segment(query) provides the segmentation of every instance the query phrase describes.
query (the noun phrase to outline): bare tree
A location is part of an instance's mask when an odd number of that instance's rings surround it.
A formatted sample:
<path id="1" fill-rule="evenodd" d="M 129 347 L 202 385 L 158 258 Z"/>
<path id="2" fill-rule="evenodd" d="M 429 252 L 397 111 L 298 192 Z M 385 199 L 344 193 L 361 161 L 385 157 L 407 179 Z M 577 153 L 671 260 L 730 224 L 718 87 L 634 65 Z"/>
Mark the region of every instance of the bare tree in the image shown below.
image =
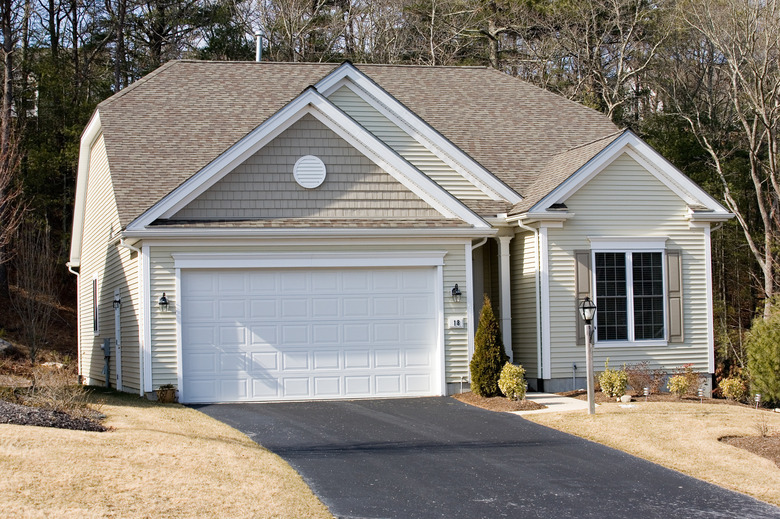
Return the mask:
<path id="1" fill-rule="evenodd" d="M 689 47 L 692 66 L 681 67 L 674 76 L 669 96 L 679 115 L 685 119 L 709 157 L 722 186 L 727 207 L 735 214 L 750 249 L 761 270 L 764 301 L 764 316 L 768 317 L 778 285 L 778 261 L 774 255 L 780 229 L 780 174 L 778 160 L 778 128 L 780 122 L 780 10 L 777 0 L 764 1 L 744 0 L 689 0 L 680 6 L 679 15 L 693 32 L 692 43 Z M 748 184 L 753 192 L 747 197 L 735 193 L 734 184 Z"/>
<path id="2" fill-rule="evenodd" d="M 56 286 L 56 266 L 57 256 L 51 251 L 51 241 L 48 224 L 42 229 L 30 222 L 21 227 L 14 244 L 16 253 L 14 267 L 16 289 L 12 292 L 11 303 L 22 321 L 23 333 L 31 362 L 35 364 L 39 352 L 46 342 L 53 313 L 57 305 Z"/>

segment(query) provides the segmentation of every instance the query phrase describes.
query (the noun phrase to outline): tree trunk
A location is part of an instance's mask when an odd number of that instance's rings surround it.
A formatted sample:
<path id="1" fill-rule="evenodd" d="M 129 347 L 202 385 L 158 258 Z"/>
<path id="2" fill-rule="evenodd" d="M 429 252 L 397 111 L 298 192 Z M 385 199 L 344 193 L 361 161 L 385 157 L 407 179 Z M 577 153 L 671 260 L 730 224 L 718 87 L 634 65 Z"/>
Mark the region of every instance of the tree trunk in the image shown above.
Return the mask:
<path id="1" fill-rule="evenodd" d="M 11 132 L 13 97 L 13 52 L 14 48 L 12 30 L 12 0 L 3 0 L 0 4 L 0 29 L 2 33 L 3 62 L 4 74 L 2 111 L 0 125 L 0 169 L 7 171 L 12 167 L 10 154 L 11 146 Z M 9 297 L 9 283 L 7 265 L 7 255 L 8 251 L 4 244 L 0 242 L 0 296 Z M 7 188 L 0 193 L 0 215 L 4 214 L 4 206 L 7 202 Z M 0 233 L 5 223 L 0 222 Z"/>

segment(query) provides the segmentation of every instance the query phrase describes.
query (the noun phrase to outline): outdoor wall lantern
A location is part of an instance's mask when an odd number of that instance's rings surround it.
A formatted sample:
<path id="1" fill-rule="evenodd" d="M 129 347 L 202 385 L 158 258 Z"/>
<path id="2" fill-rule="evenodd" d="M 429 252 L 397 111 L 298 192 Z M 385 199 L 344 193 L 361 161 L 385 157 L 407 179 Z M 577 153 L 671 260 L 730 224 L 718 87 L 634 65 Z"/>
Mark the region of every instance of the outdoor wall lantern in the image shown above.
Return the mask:
<path id="1" fill-rule="evenodd" d="M 160 307 L 163 312 L 167 312 L 169 307 L 169 302 L 165 294 L 166 293 L 163 293 L 158 302 L 158 306 Z"/>
<path id="2" fill-rule="evenodd" d="M 595 315 L 597 308 L 594 302 L 587 296 L 579 305 L 580 315 L 585 324 L 586 354 L 586 366 L 588 405 L 588 414 L 595 414 L 594 374 L 593 363 L 593 351 L 592 336 L 593 330 L 592 321 Z"/>
<path id="3" fill-rule="evenodd" d="M 459 287 L 456 283 L 451 292 L 453 302 L 458 303 L 460 302 L 462 293 Z"/>
<path id="4" fill-rule="evenodd" d="M 121 300 L 118 296 L 113 300 L 112 305 L 113 309 L 117 309 L 121 307 Z"/>

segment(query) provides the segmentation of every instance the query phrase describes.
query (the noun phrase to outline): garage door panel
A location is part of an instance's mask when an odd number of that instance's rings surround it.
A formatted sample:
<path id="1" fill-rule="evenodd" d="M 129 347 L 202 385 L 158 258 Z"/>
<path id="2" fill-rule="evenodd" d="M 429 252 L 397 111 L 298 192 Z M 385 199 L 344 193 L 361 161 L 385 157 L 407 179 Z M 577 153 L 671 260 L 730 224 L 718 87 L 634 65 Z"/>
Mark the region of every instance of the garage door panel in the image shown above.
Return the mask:
<path id="1" fill-rule="evenodd" d="M 363 349 L 365 350 L 353 350 L 344 352 L 344 365 L 345 369 L 366 369 L 371 367 L 370 360 L 370 351 Z"/>
<path id="2" fill-rule="evenodd" d="M 182 359 L 184 397 L 189 402 L 368 397 L 436 394 L 436 315 L 435 268 L 421 269 L 350 269 L 198 271 L 184 270 L 182 274 Z"/>
<path id="3" fill-rule="evenodd" d="M 309 353 L 305 351 L 303 352 L 286 352 L 282 354 L 283 368 L 284 371 L 299 370 L 309 370 Z"/>
<path id="4" fill-rule="evenodd" d="M 312 341 L 314 345 L 330 345 L 339 343 L 341 334 L 340 333 L 340 326 L 336 324 L 316 324 L 312 326 Z"/>
<path id="5" fill-rule="evenodd" d="M 379 368 L 401 368 L 401 363 L 400 359 L 401 357 L 400 352 L 395 349 L 390 350 L 376 350 L 374 356 L 374 367 Z"/>
<path id="6" fill-rule="evenodd" d="M 375 393 L 378 395 L 393 395 L 401 393 L 401 375 L 375 375 Z"/>
<path id="7" fill-rule="evenodd" d="M 278 343 L 278 338 L 277 327 L 273 325 L 269 326 L 256 325 L 250 327 L 249 331 L 250 335 L 251 346 L 274 345 Z"/>
<path id="8" fill-rule="evenodd" d="M 310 381 L 308 377 L 292 378 L 285 377 L 283 380 L 283 390 L 284 394 L 283 396 L 291 398 L 299 398 L 311 396 L 309 392 L 309 385 Z"/>
<path id="9" fill-rule="evenodd" d="M 343 341 L 346 345 L 353 344 L 364 344 L 370 341 L 370 324 L 366 323 L 364 324 L 347 324 L 343 325 Z"/>
<path id="10" fill-rule="evenodd" d="M 340 355 L 338 350 L 332 350 L 330 351 L 314 351 L 313 356 L 314 364 L 313 368 L 316 370 L 340 369 Z"/>
<path id="11" fill-rule="evenodd" d="M 276 372 L 279 366 L 278 359 L 279 354 L 275 352 L 254 352 L 250 354 L 251 363 L 250 361 L 250 375 L 263 375 L 269 372 Z"/>
<path id="12" fill-rule="evenodd" d="M 314 384 L 315 394 L 322 397 L 338 397 L 341 393 L 341 377 L 335 376 L 331 377 L 314 377 Z"/>

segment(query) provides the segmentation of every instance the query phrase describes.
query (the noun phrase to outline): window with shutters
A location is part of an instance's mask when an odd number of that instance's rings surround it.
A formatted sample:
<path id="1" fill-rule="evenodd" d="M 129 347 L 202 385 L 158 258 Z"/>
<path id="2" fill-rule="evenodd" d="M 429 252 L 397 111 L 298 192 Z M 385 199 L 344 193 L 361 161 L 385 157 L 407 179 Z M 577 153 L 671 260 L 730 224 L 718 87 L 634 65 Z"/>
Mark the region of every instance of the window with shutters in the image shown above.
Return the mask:
<path id="1" fill-rule="evenodd" d="M 598 308 L 596 319 L 597 341 L 642 341 L 666 339 L 666 329 L 663 252 L 630 251 L 616 252 L 594 252 L 594 266 L 596 301 Z"/>

